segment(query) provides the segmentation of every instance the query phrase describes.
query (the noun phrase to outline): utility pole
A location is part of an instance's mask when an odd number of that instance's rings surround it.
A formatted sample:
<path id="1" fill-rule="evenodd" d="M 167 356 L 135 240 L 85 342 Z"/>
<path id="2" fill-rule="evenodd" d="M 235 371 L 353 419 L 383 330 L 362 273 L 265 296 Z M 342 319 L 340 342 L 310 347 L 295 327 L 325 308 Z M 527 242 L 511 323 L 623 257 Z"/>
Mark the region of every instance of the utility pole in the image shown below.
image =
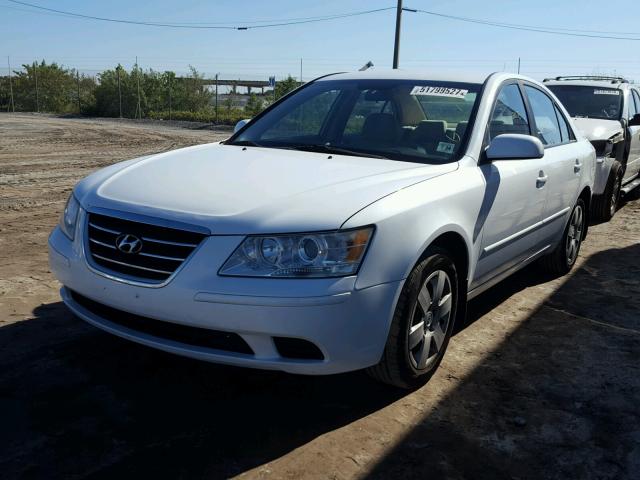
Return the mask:
<path id="1" fill-rule="evenodd" d="M 140 75 L 138 63 L 138 58 L 136 55 L 136 67 L 137 89 L 137 98 L 138 96 L 137 102 L 136 115 L 140 120 L 142 114 L 141 110 L 140 89 Z"/>
<path id="2" fill-rule="evenodd" d="M 300 62 L 300 82 L 301 86 L 303 82 L 302 78 L 303 64 L 303 60 L 301 57 Z"/>
<path id="3" fill-rule="evenodd" d="M 79 72 L 80 71 L 76 70 L 77 84 L 77 92 L 78 110 L 78 114 L 81 115 L 81 106 L 80 87 L 80 83 Z"/>
<path id="4" fill-rule="evenodd" d="M 393 60 L 393 69 L 398 69 L 399 59 L 400 38 L 401 32 L 402 6 L 403 3 L 402 0 L 398 0 L 397 4 L 396 21 L 395 38 Z"/>
<path id="5" fill-rule="evenodd" d="M 520 56 L 518 59 L 518 64 L 517 73 L 520 74 L 521 60 Z"/>
<path id="6" fill-rule="evenodd" d="M 169 120 L 172 120 L 172 96 L 171 98 L 172 91 L 171 87 L 172 83 L 172 79 L 170 77 L 169 84 L 168 94 L 169 96 Z"/>
<path id="7" fill-rule="evenodd" d="M 397 69 L 399 64 L 399 56 L 400 44 L 401 28 L 402 12 L 406 11 L 415 13 L 418 10 L 409 8 L 403 8 L 403 4 L 402 0 L 398 0 L 397 5 L 396 20 L 395 39 L 394 48 L 393 65 L 393 69 Z"/>
<path id="8" fill-rule="evenodd" d="M 7 58 L 9 71 L 9 75 L 10 97 L 10 105 L 8 105 L 7 110 L 9 113 L 9 108 L 11 108 L 12 112 L 15 113 L 15 106 L 13 94 L 12 83 L 12 74 L 11 69 L 10 58 L 8 55 Z"/>
<path id="9" fill-rule="evenodd" d="M 38 114 L 39 112 L 39 94 L 38 87 L 37 66 L 37 62 L 34 61 L 33 65 L 34 71 L 35 83 L 36 103 L 36 108 Z"/>
<path id="10" fill-rule="evenodd" d="M 215 75 L 215 120 L 216 126 L 218 123 L 218 81 L 219 75 L 217 72 Z"/>
<path id="11" fill-rule="evenodd" d="M 122 119 L 122 107 L 121 88 L 121 84 L 120 77 L 121 67 L 119 63 L 116 69 L 117 75 L 118 94 L 119 96 L 119 118 Z"/>

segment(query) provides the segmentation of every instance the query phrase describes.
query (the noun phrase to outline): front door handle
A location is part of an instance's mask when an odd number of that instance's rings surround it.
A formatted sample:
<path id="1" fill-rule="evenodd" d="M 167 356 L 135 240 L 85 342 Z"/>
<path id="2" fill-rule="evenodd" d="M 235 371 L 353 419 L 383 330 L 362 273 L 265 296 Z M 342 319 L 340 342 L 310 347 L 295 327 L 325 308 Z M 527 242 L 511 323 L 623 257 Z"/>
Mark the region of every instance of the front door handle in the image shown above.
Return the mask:
<path id="1" fill-rule="evenodd" d="M 582 165 L 582 164 L 579 159 L 576 159 L 574 167 L 574 173 L 579 173 L 581 169 Z"/>
<path id="2" fill-rule="evenodd" d="M 543 188 L 546 183 L 548 179 L 548 176 L 544 174 L 543 170 L 539 171 L 539 175 L 536 181 L 536 187 L 539 188 Z"/>

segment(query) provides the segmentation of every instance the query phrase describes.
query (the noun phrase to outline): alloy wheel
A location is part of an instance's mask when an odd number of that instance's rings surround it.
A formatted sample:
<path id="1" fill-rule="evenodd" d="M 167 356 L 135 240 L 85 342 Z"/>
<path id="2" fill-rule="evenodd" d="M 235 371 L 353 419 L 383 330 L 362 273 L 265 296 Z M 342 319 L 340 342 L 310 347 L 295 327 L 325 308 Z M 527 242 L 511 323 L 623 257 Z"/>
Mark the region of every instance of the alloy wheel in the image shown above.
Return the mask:
<path id="1" fill-rule="evenodd" d="M 425 280 L 419 292 L 418 297 L 413 308 L 411 325 L 408 332 L 408 343 L 409 357 L 413 367 L 419 370 L 427 369 L 435 363 L 443 347 L 451 319 L 453 296 L 450 277 L 444 270 L 436 270 Z"/>
<path id="2" fill-rule="evenodd" d="M 568 265 L 573 265 L 577 257 L 583 235 L 584 223 L 584 214 L 582 206 L 579 204 L 574 209 L 570 221 L 567 234 L 566 247 L 566 257 Z"/>

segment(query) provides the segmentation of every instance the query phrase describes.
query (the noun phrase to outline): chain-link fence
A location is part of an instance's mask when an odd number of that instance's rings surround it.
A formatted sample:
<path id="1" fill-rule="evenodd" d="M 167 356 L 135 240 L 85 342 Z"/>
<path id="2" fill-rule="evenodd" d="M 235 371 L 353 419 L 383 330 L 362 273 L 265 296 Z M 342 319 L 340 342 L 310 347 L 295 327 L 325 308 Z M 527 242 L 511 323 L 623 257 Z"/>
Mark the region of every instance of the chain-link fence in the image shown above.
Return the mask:
<path id="1" fill-rule="evenodd" d="M 224 124 L 234 124 L 240 119 L 255 115 L 272 102 L 301 83 L 291 77 L 268 81 L 214 78 L 207 78 L 191 66 L 187 74 L 179 75 L 172 71 L 143 70 L 137 64 L 128 70 L 120 65 L 91 75 L 53 63 L 42 61 L 22 65 L 18 68 L 7 69 L 7 74 L 0 77 L 0 111 L 13 112 L 37 112 L 61 114 L 74 114 L 87 116 L 197 121 Z"/>

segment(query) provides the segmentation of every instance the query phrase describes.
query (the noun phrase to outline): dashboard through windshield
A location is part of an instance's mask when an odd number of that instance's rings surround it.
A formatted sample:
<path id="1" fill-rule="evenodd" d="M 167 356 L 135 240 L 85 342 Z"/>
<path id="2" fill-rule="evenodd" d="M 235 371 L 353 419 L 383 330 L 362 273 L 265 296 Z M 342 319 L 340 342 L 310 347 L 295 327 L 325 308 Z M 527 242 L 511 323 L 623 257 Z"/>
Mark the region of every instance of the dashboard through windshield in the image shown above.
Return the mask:
<path id="1" fill-rule="evenodd" d="M 246 128 L 225 143 L 232 145 L 252 145 L 261 147 L 292 149 L 427 163 L 447 163 L 458 159 L 466 142 L 479 99 L 481 84 L 416 80 L 320 80 L 304 87 L 249 123 Z"/>

